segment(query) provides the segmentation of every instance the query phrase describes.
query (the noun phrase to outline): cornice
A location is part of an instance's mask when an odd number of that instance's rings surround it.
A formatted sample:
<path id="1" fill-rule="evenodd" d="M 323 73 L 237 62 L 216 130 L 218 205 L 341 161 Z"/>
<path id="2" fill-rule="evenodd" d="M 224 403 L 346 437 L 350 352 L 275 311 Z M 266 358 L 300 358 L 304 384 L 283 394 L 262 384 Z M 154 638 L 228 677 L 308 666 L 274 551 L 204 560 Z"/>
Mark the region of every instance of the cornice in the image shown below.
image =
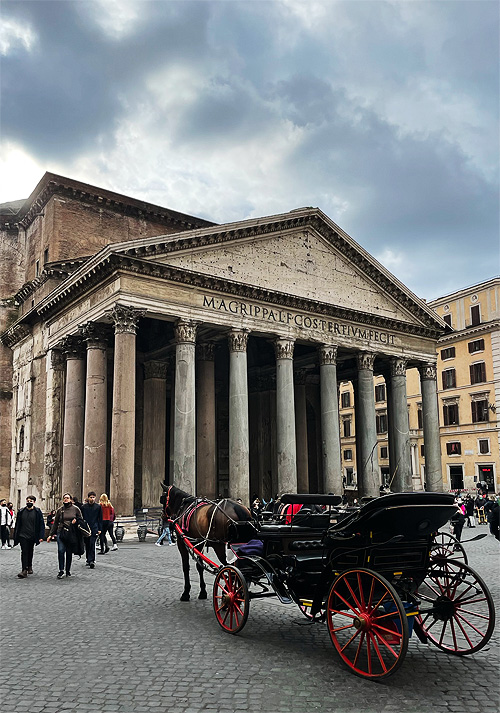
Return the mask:
<path id="1" fill-rule="evenodd" d="M 31 329 L 27 324 L 18 323 L 11 326 L 10 328 L 0 335 L 0 342 L 6 346 L 12 348 L 19 342 L 26 337 L 31 334 Z"/>
<path id="2" fill-rule="evenodd" d="M 84 201 L 122 214 L 166 224 L 178 226 L 182 230 L 188 230 L 203 226 L 212 226 L 214 223 L 135 199 L 103 189 L 50 173 L 46 173 L 16 217 L 18 226 L 26 229 L 34 219 L 39 215 L 50 198 L 54 195 L 59 195 L 66 198 Z"/>
<path id="3" fill-rule="evenodd" d="M 461 330 L 455 331 L 451 334 L 444 335 L 438 339 L 438 347 L 444 344 L 451 343 L 495 331 L 500 329 L 500 319 L 487 322 L 471 327 L 471 326 Z"/>
<path id="4" fill-rule="evenodd" d="M 88 257 L 78 260 L 68 261 L 62 265 L 57 264 L 45 266 L 39 276 L 28 282 L 26 282 L 14 296 L 15 303 L 18 305 L 25 301 L 29 296 L 35 292 L 46 282 L 50 279 L 58 279 L 62 281 L 66 279 L 74 270 L 86 261 Z M 69 269 L 71 264 L 74 269 Z"/>
<path id="5" fill-rule="evenodd" d="M 361 323 L 382 329 L 410 334 L 421 337 L 435 339 L 439 338 L 439 329 L 408 323 L 374 314 L 358 311 L 288 294 L 191 271 L 163 264 L 110 252 L 102 261 L 96 263 L 87 271 L 67 280 L 67 284 L 60 285 L 36 307 L 38 313 L 44 320 L 63 308 L 68 303 L 97 285 L 105 277 L 117 271 L 163 279 L 192 286 L 212 292 L 217 291 L 238 296 L 243 299 L 270 303 L 304 312 L 308 312 L 348 321 Z"/>

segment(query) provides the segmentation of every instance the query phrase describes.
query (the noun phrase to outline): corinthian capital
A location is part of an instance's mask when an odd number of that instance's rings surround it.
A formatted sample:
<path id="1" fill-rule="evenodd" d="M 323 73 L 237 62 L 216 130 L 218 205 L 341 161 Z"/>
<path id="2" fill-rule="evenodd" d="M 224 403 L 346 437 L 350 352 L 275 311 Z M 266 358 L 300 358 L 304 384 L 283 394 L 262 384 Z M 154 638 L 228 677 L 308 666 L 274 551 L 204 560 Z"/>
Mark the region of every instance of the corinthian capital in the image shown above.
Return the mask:
<path id="1" fill-rule="evenodd" d="M 188 343 L 194 344 L 196 341 L 196 334 L 198 323 L 194 321 L 190 320 L 179 319 L 176 323 L 174 328 L 175 336 L 175 340 L 177 344 Z"/>
<path id="2" fill-rule="evenodd" d="M 437 366 L 435 362 L 431 362 L 422 364 L 418 367 L 420 374 L 421 380 L 436 380 L 437 376 Z"/>
<path id="3" fill-rule="evenodd" d="M 229 344 L 229 348 L 230 352 L 245 352 L 247 348 L 248 339 L 250 330 L 246 329 L 232 329 L 229 333 L 228 338 Z"/>
<path id="4" fill-rule="evenodd" d="M 337 357 L 337 352 L 338 348 L 337 345 L 323 345 L 318 348 L 319 362 L 320 366 L 323 365 L 336 365 Z"/>
<path id="5" fill-rule="evenodd" d="M 129 333 L 136 334 L 138 320 L 145 315 L 146 311 L 127 306 L 117 305 L 111 310 L 111 315 L 115 328 L 115 334 L 124 333 Z"/>
<path id="6" fill-rule="evenodd" d="M 88 322 L 80 326 L 81 333 L 83 339 L 87 345 L 87 349 L 105 349 L 107 345 L 108 329 L 106 325 L 94 322 Z"/>
<path id="7" fill-rule="evenodd" d="M 358 370 L 373 370 L 375 358 L 376 355 L 374 353 L 366 352 L 359 352 L 357 355 L 357 360 Z"/>
<path id="8" fill-rule="evenodd" d="M 274 343 L 275 345 L 276 359 L 293 359 L 294 345 L 294 340 L 287 338 L 277 338 Z"/>
<path id="9" fill-rule="evenodd" d="M 400 358 L 391 358 L 390 363 L 390 372 L 392 377 L 401 376 L 406 376 L 407 359 Z"/>
<path id="10" fill-rule="evenodd" d="M 201 342 L 196 344 L 196 356 L 199 361 L 214 361 L 215 348 L 215 344 L 212 342 Z"/>
<path id="11" fill-rule="evenodd" d="M 157 361 L 154 360 L 150 361 L 144 362 L 144 378 L 147 379 L 153 378 L 158 379 L 167 379 L 168 371 L 169 367 L 169 363 L 165 361 Z"/>
<path id="12" fill-rule="evenodd" d="M 67 359 L 83 359 L 85 355 L 85 347 L 82 338 L 78 336 L 67 336 L 62 340 L 61 344 L 61 348 L 64 355 Z"/>

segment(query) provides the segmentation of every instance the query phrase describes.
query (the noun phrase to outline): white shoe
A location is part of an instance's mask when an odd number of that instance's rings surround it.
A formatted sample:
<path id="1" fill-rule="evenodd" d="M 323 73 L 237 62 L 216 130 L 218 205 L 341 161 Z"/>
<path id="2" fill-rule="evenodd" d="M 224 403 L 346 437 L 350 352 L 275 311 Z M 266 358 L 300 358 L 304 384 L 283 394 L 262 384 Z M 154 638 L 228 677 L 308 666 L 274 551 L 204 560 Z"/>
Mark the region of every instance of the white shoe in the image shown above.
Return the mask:
<path id="1" fill-rule="evenodd" d="M 117 544 L 114 544 L 111 549 L 111 551 L 115 551 L 118 550 Z"/>
<path id="2" fill-rule="evenodd" d="M 6 549 L 10 549 L 13 548 L 9 545 L 6 545 L 5 548 Z"/>
<path id="3" fill-rule="evenodd" d="M 155 545 L 160 547 L 163 545 L 160 543 L 156 542 Z"/>
<path id="4" fill-rule="evenodd" d="M 2 545 L 1 547 L 2 551 L 4 549 L 6 549 L 6 545 Z"/>
<path id="5" fill-rule="evenodd" d="M 175 543 L 171 542 L 170 544 L 169 542 L 169 546 L 175 546 Z"/>

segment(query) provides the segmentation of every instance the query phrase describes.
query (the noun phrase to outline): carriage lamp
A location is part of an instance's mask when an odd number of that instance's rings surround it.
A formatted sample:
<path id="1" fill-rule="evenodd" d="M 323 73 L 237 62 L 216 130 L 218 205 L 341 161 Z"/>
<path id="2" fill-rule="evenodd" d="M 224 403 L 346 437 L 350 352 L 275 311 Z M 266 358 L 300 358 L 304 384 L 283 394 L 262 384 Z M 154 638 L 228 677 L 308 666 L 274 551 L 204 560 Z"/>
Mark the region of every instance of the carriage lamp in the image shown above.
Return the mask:
<path id="1" fill-rule="evenodd" d="M 137 530 L 137 534 L 140 542 L 145 542 L 146 540 L 147 530 L 147 526 L 146 524 L 142 524 L 138 526 Z"/>
<path id="2" fill-rule="evenodd" d="M 115 528 L 115 537 L 118 542 L 122 542 L 124 537 L 125 531 L 124 527 L 119 524 L 117 524 Z"/>

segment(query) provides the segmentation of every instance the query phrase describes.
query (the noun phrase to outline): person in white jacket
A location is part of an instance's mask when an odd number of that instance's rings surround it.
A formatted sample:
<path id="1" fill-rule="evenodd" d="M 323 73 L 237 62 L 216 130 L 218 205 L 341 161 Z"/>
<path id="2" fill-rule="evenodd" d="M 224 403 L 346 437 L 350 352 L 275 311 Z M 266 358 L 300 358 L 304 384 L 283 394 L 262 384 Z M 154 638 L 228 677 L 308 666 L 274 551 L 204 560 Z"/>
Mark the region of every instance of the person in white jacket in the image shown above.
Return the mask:
<path id="1" fill-rule="evenodd" d="M 10 532 L 9 528 L 11 527 L 13 519 L 9 510 L 7 507 L 7 503 L 6 499 L 0 499 L 0 531 L 2 546 L 1 544 L 1 549 L 11 549 L 9 542 L 10 536 Z"/>

